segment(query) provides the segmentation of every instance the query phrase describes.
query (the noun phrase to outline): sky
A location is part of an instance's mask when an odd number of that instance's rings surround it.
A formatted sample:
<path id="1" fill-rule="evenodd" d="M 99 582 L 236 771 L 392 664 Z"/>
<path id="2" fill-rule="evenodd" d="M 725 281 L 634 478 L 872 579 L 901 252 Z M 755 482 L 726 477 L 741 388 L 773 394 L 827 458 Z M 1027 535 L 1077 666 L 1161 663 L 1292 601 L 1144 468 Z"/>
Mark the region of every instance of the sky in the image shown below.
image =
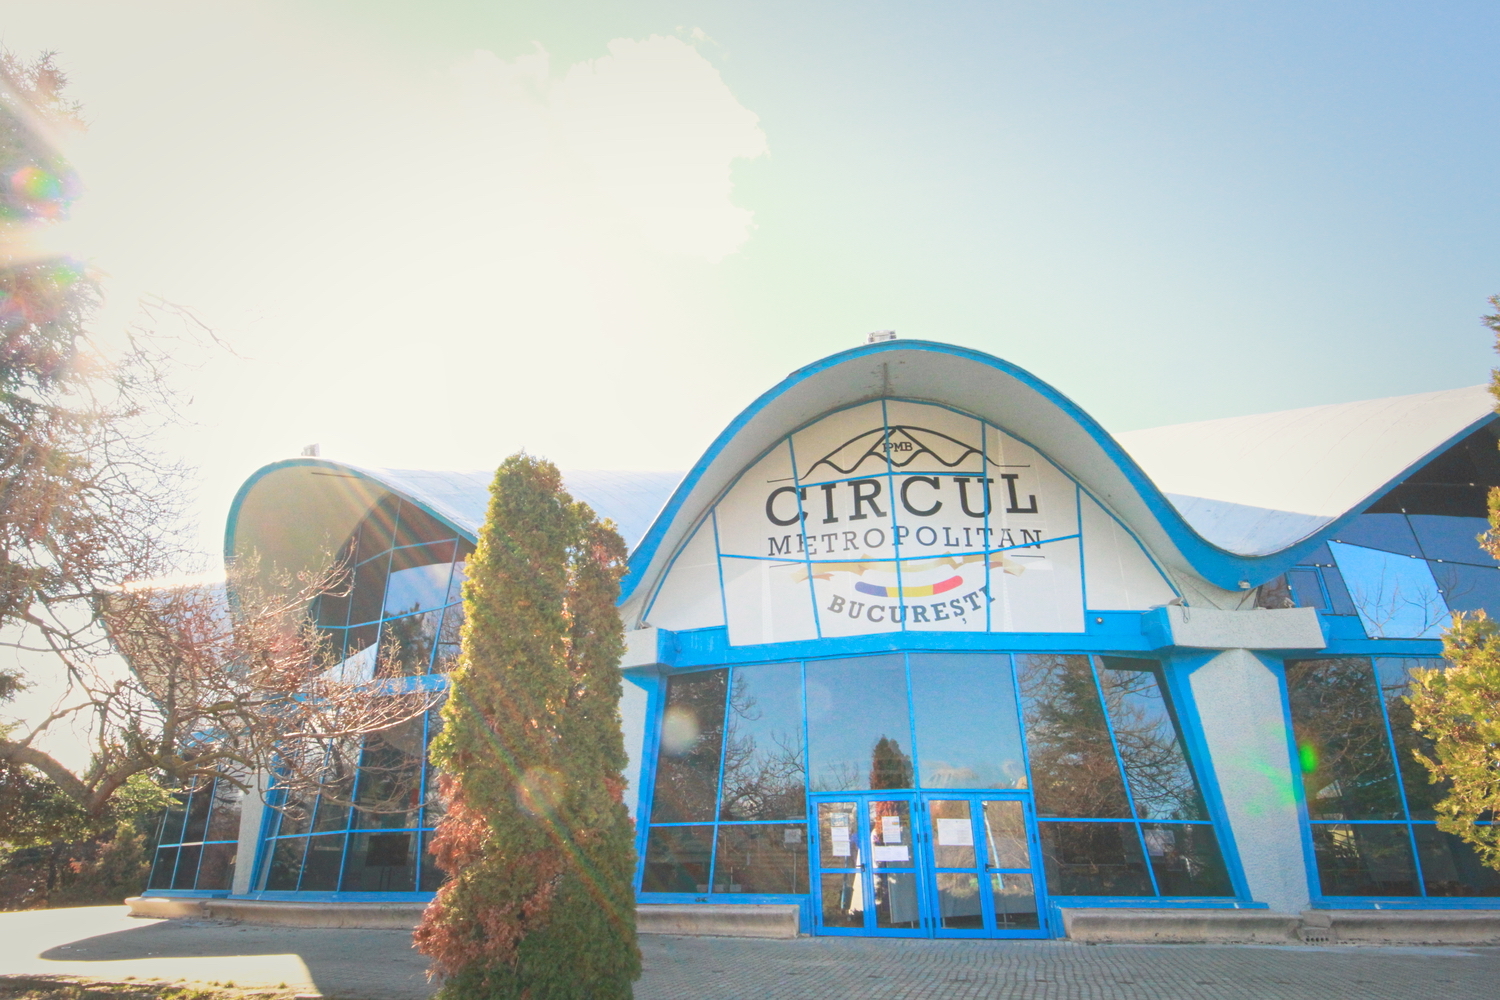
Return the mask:
<path id="1" fill-rule="evenodd" d="M 258 467 L 318 442 L 324 456 L 391 467 L 490 468 L 521 446 L 566 468 L 686 469 L 743 406 L 792 370 L 881 330 L 988 350 L 1058 386 L 1112 431 L 1478 384 L 1495 361 L 1479 316 L 1500 286 L 1498 5 L 1474 2 L 1094 2 L 802 3 L 313 0 L 210 3 L 169 0 L 9 0 L 0 14 L 0 43 L 23 57 L 54 49 L 91 126 L 68 150 L 87 189 L 56 241 L 107 275 L 101 337 L 140 320 L 140 302 L 161 298 L 190 310 L 233 350 L 184 350 L 178 382 L 193 401 L 162 445 L 200 470 L 196 512 L 205 549 L 216 549 L 232 493 Z"/>

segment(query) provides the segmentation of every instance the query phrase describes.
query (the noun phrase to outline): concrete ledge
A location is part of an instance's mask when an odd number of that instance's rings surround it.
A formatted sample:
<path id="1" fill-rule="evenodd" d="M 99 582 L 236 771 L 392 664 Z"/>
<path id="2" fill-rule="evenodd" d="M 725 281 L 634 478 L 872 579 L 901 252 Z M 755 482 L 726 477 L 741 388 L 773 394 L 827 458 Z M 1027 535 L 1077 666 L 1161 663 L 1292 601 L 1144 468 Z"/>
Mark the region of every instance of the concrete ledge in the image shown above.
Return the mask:
<path id="1" fill-rule="evenodd" d="M 1149 942 L 1168 943 L 1285 943 L 1297 941 L 1300 921 L 1297 916 L 1269 913 L 1263 910 L 1225 909 L 1080 909 L 1066 908 L 1061 910 L 1066 937 L 1076 941 L 1103 943 Z"/>
<path id="2" fill-rule="evenodd" d="M 1311 924 L 1316 917 L 1326 917 L 1331 943 L 1400 944 L 1500 944 L 1500 910 L 1435 911 L 1395 910 L 1329 910 L 1312 911 L 1304 915 Z"/>
<path id="3" fill-rule="evenodd" d="M 416 926 L 426 907 L 425 903 L 383 902 L 318 902 L 157 897 L 132 897 L 126 901 L 132 915 L 160 918 L 196 918 L 265 925 L 362 929 L 410 929 Z M 796 939 L 799 933 L 800 908 L 793 904 L 684 904 L 637 906 L 637 929 L 642 934 Z"/>
<path id="4" fill-rule="evenodd" d="M 204 900 L 196 898 L 148 897 L 137 896 L 128 898 L 124 901 L 131 916 L 158 918 L 200 918 L 204 916 L 201 906 Z"/>
<path id="5" fill-rule="evenodd" d="M 1170 605 L 1150 611 L 1150 616 L 1158 616 L 1156 627 L 1158 632 L 1164 631 L 1173 645 L 1186 648 L 1223 649 L 1242 648 L 1263 650 L 1286 649 L 1321 649 L 1326 647 L 1316 609 L 1308 608 L 1229 610 Z"/>
<path id="6" fill-rule="evenodd" d="M 655 934 L 790 939 L 799 935 L 799 907 L 794 904 L 662 904 L 637 906 L 637 931 L 642 934 Z"/>
<path id="7" fill-rule="evenodd" d="M 203 914 L 212 919 L 257 924 L 309 927 L 378 929 L 413 929 L 426 908 L 426 903 L 380 902 L 363 903 L 353 902 L 327 903 L 283 901 L 215 899 L 203 901 Z"/>

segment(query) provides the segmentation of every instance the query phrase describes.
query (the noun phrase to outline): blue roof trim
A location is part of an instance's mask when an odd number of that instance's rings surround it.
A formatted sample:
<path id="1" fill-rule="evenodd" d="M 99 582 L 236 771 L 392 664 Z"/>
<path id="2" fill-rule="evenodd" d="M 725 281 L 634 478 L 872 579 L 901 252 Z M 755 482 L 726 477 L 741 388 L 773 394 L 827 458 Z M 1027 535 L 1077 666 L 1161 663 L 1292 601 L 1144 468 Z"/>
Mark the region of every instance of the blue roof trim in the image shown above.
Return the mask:
<path id="1" fill-rule="evenodd" d="M 1352 509 L 1304 539 L 1273 554 L 1254 557 L 1238 555 L 1209 542 L 1190 525 L 1133 459 L 1098 422 L 1063 393 L 1020 367 L 983 352 L 954 345 L 918 340 L 897 340 L 861 346 L 822 358 L 793 372 L 753 401 L 723 430 L 686 475 L 631 556 L 629 570 L 622 582 L 622 602 L 629 599 L 643 582 L 643 576 L 690 495 L 725 448 L 744 430 L 748 423 L 789 390 L 813 376 L 849 362 L 893 351 L 924 351 L 961 358 L 1010 376 L 1047 399 L 1084 430 L 1123 474 L 1156 521 L 1192 567 L 1207 580 L 1225 589 L 1238 589 L 1242 581 L 1255 586 L 1278 575 L 1349 522 L 1377 498 L 1447 448 L 1495 418 L 1490 413 L 1429 452 Z"/>

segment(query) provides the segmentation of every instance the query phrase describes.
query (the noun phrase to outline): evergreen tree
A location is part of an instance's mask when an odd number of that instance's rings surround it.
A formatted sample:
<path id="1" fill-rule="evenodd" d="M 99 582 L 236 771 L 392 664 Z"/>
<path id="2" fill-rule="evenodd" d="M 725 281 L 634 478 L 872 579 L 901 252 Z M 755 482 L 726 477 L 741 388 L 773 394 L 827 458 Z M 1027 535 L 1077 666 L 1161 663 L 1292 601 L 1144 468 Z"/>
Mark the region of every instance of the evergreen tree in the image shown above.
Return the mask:
<path id="1" fill-rule="evenodd" d="M 632 827 L 623 801 L 625 753 L 618 714 L 623 633 L 615 604 L 625 565 L 625 546 L 610 524 L 567 495 L 554 465 L 522 454 L 507 459 L 494 478 L 487 518 L 469 565 L 463 647 L 432 754 L 448 809 L 433 840 L 437 861 L 450 875 L 416 931 L 415 942 L 446 980 L 439 996 L 447 1000 L 526 998 L 530 1000 L 610 1000 L 630 997 L 641 967 L 634 922 Z"/>
<path id="2" fill-rule="evenodd" d="M 1455 614 L 1453 626 L 1442 637 L 1447 670 L 1415 671 L 1408 703 L 1412 712 L 1412 725 L 1431 752 L 1411 751 L 1428 768 L 1430 779 L 1444 794 L 1435 807 L 1438 828 L 1468 841 L 1485 864 L 1500 870 L 1500 826 L 1476 825 L 1479 821 L 1500 819 L 1500 626 L 1482 610 L 1469 614 Z M 1489 491 L 1489 530 L 1478 538 L 1481 548 L 1500 560 L 1500 487 Z M 1500 352 L 1500 295 L 1488 300 L 1497 312 L 1482 318 L 1486 326 L 1496 334 L 1496 349 Z M 1500 403 L 1500 368 L 1492 371 L 1491 392 Z"/>

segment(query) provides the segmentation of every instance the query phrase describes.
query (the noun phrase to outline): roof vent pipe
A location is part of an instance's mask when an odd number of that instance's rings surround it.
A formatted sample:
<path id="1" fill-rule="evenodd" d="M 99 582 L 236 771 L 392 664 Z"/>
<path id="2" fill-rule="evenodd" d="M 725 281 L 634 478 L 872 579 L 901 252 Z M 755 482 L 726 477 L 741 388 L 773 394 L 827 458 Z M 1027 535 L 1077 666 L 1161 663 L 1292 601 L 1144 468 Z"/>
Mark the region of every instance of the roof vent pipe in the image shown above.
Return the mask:
<path id="1" fill-rule="evenodd" d="M 301 453 L 301 457 L 320 457 L 320 446 L 317 442 L 303 447 Z"/>
<path id="2" fill-rule="evenodd" d="M 882 330 L 872 332 L 867 335 L 866 343 L 871 344 L 896 340 L 897 336 L 896 332 L 892 330 Z"/>

